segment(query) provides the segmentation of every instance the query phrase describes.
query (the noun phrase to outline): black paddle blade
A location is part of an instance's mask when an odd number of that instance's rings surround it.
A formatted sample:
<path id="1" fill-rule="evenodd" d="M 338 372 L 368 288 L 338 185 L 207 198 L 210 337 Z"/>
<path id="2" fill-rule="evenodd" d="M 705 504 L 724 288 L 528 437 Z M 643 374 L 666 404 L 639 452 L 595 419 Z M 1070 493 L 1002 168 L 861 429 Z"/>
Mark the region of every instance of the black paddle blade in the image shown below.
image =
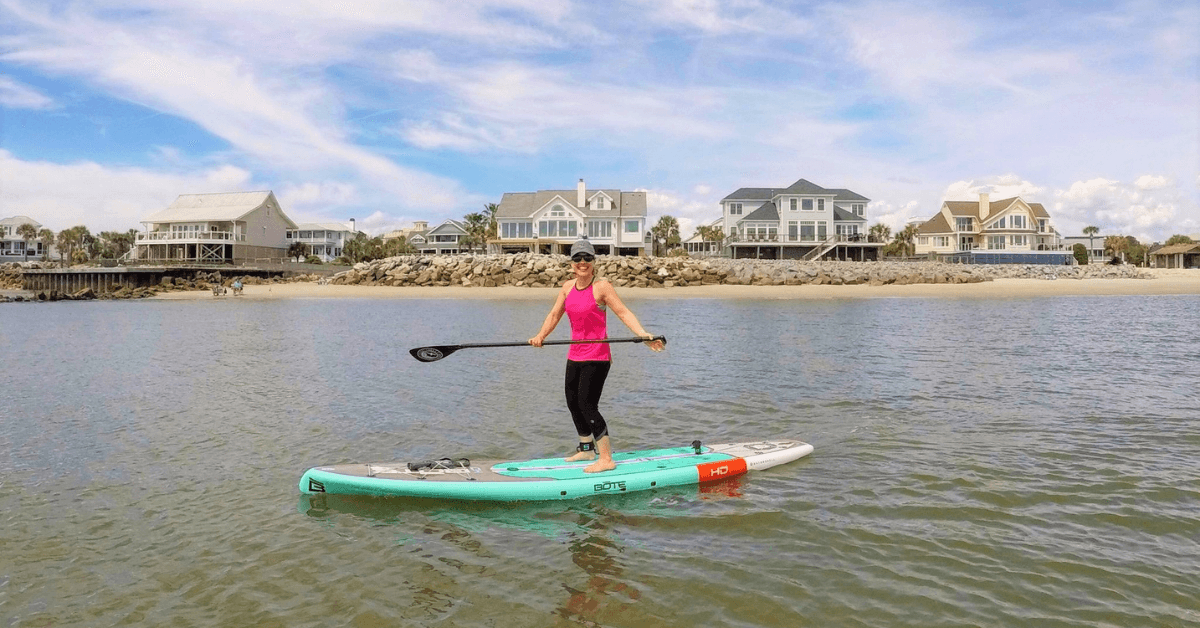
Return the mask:
<path id="1" fill-rule="evenodd" d="M 430 346 L 411 349 L 410 354 L 419 361 L 427 363 L 440 360 L 456 351 L 460 347 L 456 346 Z"/>

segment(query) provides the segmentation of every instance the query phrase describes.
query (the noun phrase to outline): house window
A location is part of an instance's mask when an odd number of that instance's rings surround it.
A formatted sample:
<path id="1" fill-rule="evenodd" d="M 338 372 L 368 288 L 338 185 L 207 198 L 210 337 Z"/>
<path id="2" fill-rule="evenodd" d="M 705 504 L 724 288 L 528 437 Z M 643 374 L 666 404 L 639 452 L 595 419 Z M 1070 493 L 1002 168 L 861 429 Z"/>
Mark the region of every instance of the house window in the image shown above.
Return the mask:
<path id="1" fill-rule="evenodd" d="M 800 235 L 802 241 L 813 241 L 815 238 L 815 221 L 806 221 L 800 223 Z"/>
<path id="2" fill-rule="evenodd" d="M 994 223 L 992 229 L 1004 229 L 1006 224 L 1006 217 L 1002 217 Z"/>
<path id="3" fill-rule="evenodd" d="M 638 221 L 634 220 L 628 220 L 624 222 L 624 233 L 637 233 L 639 230 L 639 226 Z"/>
<path id="4" fill-rule="evenodd" d="M 1005 244 L 1006 236 L 988 236 L 988 249 L 997 250 L 1001 250 L 1005 249 Z"/>
<path id="5" fill-rule="evenodd" d="M 559 205 L 554 205 L 548 214 L 549 216 L 556 217 L 565 216 L 565 210 L 563 206 Z"/>
<path id="6" fill-rule="evenodd" d="M 503 222 L 501 225 L 501 234 L 502 238 L 529 238 L 533 237 L 533 222 Z"/>
<path id="7" fill-rule="evenodd" d="M 788 241 L 797 241 L 798 237 L 798 221 L 788 221 Z"/>
<path id="8" fill-rule="evenodd" d="M 802 209 L 805 211 L 813 211 L 813 199 L 809 198 L 802 199 Z"/>
<path id="9" fill-rule="evenodd" d="M 435 235 L 433 241 L 434 242 L 448 243 L 449 242 L 458 242 L 458 235 Z"/>
<path id="10" fill-rule="evenodd" d="M 1011 217 L 1011 228 L 1018 229 L 1026 229 L 1026 217 L 1023 215 L 1015 215 Z"/>
<path id="11" fill-rule="evenodd" d="M 918 237 L 918 244 L 923 246 L 928 244 L 929 237 L 925 236 L 921 236 L 923 237 Z"/>
<path id="12" fill-rule="evenodd" d="M 1038 228 L 1039 232 L 1044 233 L 1048 231 L 1048 221 L 1043 219 L 1038 221 L 1039 226 Z"/>
<path id="13" fill-rule="evenodd" d="M 969 217 L 960 217 L 956 219 L 956 231 L 973 231 L 973 219 Z"/>
<path id="14" fill-rule="evenodd" d="M 793 198 L 791 199 L 790 200 L 790 210 L 793 211 L 797 211 L 797 199 Z"/>
<path id="15" fill-rule="evenodd" d="M 543 237 L 573 237 L 577 235 L 577 223 L 574 221 L 560 220 L 550 220 L 539 222 L 539 235 Z"/>
<path id="16" fill-rule="evenodd" d="M 1014 235 L 1010 237 L 1010 241 L 1011 245 L 1016 246 L 1027 246 L 1027 235 Z"/>
<path id="17" fill-rule="evenodd" d="M 943 248 L 949 247 L 950 241 L 949 236 L 935 236 L 934 238 L 936 247 Z"/>
<path id="18" fill-rule="evenodd" d="M 864 211 L 864 204 L 859 203 L 857 204 L 852 204 L 852 209 L 853 213 L 859 216 L 862 216 Z"/>
<path id="19" fill-rule="evenodd" d="M 589 238 L 612 238 L 612 222 L 605 220 L 603 221 L 589 221 L 587 224 Z"/>
<path id="20" fill-rule="evenodd" d="M 823 221 L 819 221 L 817 224 L 817 236 L 818 240 L 823 241 L 827 238 L 827 222 Z"/>
<path id="21" fill-rule="evenodd" d="M 741 215 L 743 212 L 743 203 L 729 203 L 729 215 Z"/>
<path id="22" fill-rule="evenodd" d="M 820 211 L 824 211 L 825 207 L 825 199 L 817 199 L 817 210 Z"/>

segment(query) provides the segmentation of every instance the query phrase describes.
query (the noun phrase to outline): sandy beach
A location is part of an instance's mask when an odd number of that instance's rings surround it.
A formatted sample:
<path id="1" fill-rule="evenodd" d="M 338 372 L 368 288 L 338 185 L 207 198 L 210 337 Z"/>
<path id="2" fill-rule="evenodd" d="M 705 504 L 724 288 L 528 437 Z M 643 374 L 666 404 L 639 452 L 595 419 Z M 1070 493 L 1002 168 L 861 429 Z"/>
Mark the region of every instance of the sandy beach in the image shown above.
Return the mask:
<path id="1" fill-rule="evenodd" d="M 1155 279 L 1095 279 L 1075 280 L 1005 279 L 973 284 L 850 285 L 754 286 L 719 285 L 660 288 L 620 288 L 620 294 L 627 299 L 828 299 L 851 298 L 967 298 L 1003 299 L 1054 296 L 1156 295 L 1200 294 L 1200 269 L 1143 269 L 1154 275 Z M 312 283 L 287 283 L 281 284 L 247 285 L 242 296 L 214 297 L 210 291 L 170 292 L 151 297 L 160 300 L 241 299 L 253 300 L 301 298 L 381 298 L 550 300 L 554 298 L 556 288 L 492 287 L 406 287 L 323 285 Z"/>

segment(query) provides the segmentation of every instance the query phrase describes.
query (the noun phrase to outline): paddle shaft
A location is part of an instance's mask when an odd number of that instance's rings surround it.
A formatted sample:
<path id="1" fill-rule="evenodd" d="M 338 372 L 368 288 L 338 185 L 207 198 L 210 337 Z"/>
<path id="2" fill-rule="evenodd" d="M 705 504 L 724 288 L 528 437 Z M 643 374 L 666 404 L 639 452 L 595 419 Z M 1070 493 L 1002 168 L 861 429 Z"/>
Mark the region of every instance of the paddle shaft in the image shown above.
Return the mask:
<path id="1" fill-rule="evenodd" d="M 481 343 L 439 346 L 422 347 L 409 350 L 412 356 L 422 362 L 432 362 L 440 360 L 461 349 L 468 348 L 512 347 L 523 346 L 533 346 L 527 342 L 489 343 Z M 544 341 L 542 345 L 563 345 L 609 343 L 638 343 L 660 341 L 665 344 L 667 338 L 661 336 L 625 338 L 584 340 L 564 340 Z"/>
<path id="2" fill-rule="evenodd" d="M 629 343 L 648 342 L 656 340 L 665 340 L 665 336 L 655 336 L 650 338 L 643 337 L 610 339 L 576 340 L 551 340 L 543 341 L 543 346 L 550 345 L 598 344 L 601 343 Z M 494 343 L 464 344 L 456 345 L 456 348 L 476 348 L 499 347 L 530 346 L 527 340 L 526 342 Z"/>

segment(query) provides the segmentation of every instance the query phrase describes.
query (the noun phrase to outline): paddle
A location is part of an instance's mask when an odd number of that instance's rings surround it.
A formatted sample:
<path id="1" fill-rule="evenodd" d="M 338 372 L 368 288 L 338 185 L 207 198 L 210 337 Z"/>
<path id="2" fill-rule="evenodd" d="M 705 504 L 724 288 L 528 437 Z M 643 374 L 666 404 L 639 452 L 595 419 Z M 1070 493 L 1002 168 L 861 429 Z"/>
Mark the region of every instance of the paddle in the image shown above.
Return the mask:
<path id="1" fill-rule="evenodd" d="M 488 343 L 422 347 L 411 349 L 410 353 L 413 357 L 422 362 L 432 362 L 440 360 L 461 349 L 473 348 L 507 347 L 530 346 L 527 342 L 511 342 L 507 343 Z M 659 340 L 666 344 L 666 337 L 661 336 L 643 337 L 588 340 L 566 340 L 544 341 L 542 345 L 563 345 L 609 343 L 638 343 Z"/>

